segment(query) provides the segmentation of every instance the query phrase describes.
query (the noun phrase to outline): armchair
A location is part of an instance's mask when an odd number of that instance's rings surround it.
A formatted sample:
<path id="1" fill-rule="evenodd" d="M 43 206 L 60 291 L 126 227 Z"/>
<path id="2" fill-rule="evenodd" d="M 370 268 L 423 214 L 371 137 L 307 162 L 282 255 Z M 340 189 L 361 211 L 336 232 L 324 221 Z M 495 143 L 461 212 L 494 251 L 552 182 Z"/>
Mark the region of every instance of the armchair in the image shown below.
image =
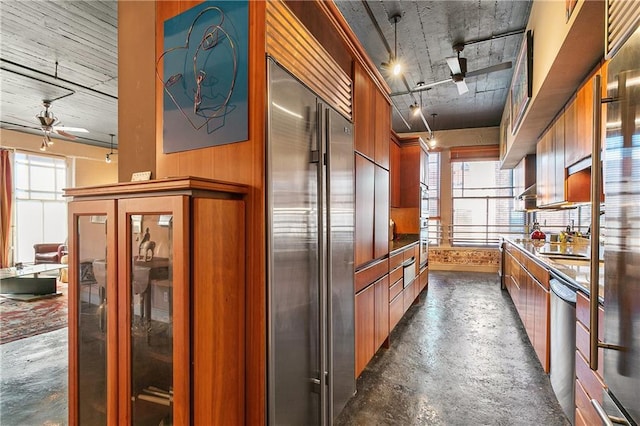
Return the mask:
<path id="1" fill-rule="evenodd" d="M 39 243 L 34 245 L 35 256 L 34 261 L 35 264 L 48 263 L 61 263 L 62 256 L 67 253 L 67 245 L 60 243 Z"/>

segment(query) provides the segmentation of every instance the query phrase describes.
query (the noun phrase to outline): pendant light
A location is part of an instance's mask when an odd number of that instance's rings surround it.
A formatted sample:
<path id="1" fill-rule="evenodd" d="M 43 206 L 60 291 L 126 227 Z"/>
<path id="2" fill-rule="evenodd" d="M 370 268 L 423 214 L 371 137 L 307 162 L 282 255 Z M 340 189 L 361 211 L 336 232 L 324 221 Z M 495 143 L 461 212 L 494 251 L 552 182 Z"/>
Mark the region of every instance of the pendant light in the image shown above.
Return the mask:
<path id="1" fill-rule="evenodd" d="M 110 134 L 111 139 L 110 144 L 110 152 L 106 154 L 106 158 L 105 159 L 106 163 L 111 163 L 111 156 L 115 154 L 113 151 L 113 137 L 115 136 L 114 134 Z"/>
<path id="2" fill-rule="evenodd" d="M 431 136 L 429 140 L 429 144 L 431 148 L 434 148 L 435 147 L 437 143 L 435 135 L 435 130 L 436 128 L 435 123 L 437 114 L 436 113 L 432 113 L 433 121 L 433 129 L 431 133 Z"/>
<path id="3" fill-rule="evenodd" d="M 393 75 L 396 76 L 400 75 L 402 71 L 402 67 L 401 63 L 398 59 L 397 52 L 397 24 L 401 18 L 401 14 L 393 14 L 388 20 L 394 24 L 394 49 L 393 56 L 390 55 L 389 63 L 382 63 L 382 68 L 390 69 Z"/>

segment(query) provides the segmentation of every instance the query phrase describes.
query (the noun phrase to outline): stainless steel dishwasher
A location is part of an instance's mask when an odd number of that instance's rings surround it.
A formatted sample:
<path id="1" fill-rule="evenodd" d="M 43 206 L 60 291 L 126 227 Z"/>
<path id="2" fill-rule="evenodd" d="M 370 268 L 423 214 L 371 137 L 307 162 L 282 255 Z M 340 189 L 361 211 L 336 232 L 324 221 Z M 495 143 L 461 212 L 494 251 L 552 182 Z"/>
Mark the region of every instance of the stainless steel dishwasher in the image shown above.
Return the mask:
<path id="1" fill-rule="evenodd" d="M 560 278 L 555 276 L 550 281 L 551 292 L 550 309 L 550 381 L 555 394 L 563 410 L 571 424 L 575 423 L 575 354 L 576 349 L 575 342 L 576 318 L 576 289 Z"/>

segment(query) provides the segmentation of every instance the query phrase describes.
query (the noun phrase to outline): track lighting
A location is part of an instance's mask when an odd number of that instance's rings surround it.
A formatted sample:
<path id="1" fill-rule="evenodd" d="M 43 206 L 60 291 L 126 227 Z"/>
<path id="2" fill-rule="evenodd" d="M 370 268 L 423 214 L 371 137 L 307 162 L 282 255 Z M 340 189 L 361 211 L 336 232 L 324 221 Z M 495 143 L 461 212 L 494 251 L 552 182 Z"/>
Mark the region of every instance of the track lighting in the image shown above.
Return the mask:
<path id="1" fill-rule="evenodd" d="M 48 146 L 46 141 L 47 140 L 43 138 L 41 145 L 39 149 L 41 150 L 39 151 L 46 151 L 46 150 Z"/>
<path id="2" fill-rule="evenodd" d="M 110 153 L 107 153 L 106 156 L 106 160 L 105 158 L 106 163 L 111 163 Z"/>

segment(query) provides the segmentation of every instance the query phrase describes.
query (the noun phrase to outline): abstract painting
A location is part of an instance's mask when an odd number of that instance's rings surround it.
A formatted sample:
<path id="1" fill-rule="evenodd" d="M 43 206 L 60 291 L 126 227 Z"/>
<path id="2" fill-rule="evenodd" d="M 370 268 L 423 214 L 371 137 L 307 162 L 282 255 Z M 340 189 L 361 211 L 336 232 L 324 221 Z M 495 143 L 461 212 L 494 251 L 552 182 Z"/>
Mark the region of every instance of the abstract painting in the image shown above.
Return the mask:
<path id="1" fill-rule="evenodd" d="M 248 1 L 220 1 L 206 1 L 164 22 L 164 50 L 156 62 L 156 73 L 163 86 L 163 153 L 172 153 L 248 140 Z"/>

